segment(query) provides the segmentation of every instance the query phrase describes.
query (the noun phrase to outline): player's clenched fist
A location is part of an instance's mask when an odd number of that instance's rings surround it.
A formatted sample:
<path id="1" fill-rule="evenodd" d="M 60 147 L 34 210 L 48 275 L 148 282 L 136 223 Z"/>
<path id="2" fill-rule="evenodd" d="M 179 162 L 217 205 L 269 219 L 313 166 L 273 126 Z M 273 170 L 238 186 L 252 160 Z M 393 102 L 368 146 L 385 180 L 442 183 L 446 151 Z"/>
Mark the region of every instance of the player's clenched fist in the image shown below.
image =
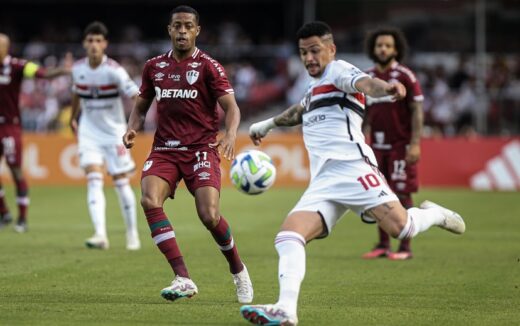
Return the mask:
<path id="1" fill-rule="evenodd" d="M 389 85 L 386 89 L 387 94 L 392 95 L 394 100 L 400 100 L 406 97 L 406 89 L 404 85 L 402 83 L 398 82 L 390 82 Z"/>
<path id="2" fill-rule="evenodd" d="M 276 127 L 276 125 L 273 118 L 271 118 L 266 120 L 255 123 L 252 124 L 249 129 L 249 135 L 251 139 L 255 145 L 259 145 L 261 141 L 261 138 L 265 137 L 269 131 L 275 127 Z"/>
<path id="3" fill-rule="evenodd" d="M 128 149 L 133 147 L 134 146 L 135 138 L 137 134 L 138 133 L 134 130 L 130 129 L 123 135 L 123 142 L 124 146 Z"/>

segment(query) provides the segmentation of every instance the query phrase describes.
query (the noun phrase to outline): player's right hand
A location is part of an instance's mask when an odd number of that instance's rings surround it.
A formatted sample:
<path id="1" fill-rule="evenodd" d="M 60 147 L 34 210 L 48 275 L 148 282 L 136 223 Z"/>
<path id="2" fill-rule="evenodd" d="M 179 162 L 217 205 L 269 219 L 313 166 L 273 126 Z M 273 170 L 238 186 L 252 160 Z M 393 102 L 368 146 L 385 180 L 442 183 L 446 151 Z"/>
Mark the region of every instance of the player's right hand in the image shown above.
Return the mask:
<path id="1" fill-rule="evenodd" d="M 261 139 L 266 136 L 269 131 L 276 126 L 273 118 L 272 118 L 252 124 L 249 129 L 249 135 L 253 143 L 258 146 L 261 142 Z"/>
<path id="2" fill-rule="evenodd" d="M 134 146 L 136 135 L 137 137 L 137 133 L 135 130 L 131 129 L 129 129 L 123 136 L 123 142 L 124 146 L 128 149 L 132 148 Z"/>

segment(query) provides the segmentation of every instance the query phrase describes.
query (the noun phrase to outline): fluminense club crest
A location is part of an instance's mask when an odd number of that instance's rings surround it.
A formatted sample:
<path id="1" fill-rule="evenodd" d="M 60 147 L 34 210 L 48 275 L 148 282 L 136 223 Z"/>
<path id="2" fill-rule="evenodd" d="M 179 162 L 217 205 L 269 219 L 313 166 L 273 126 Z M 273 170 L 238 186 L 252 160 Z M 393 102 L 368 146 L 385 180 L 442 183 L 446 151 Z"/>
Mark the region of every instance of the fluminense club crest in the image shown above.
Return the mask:
<path id="1" fill-rule="evenodd" d="M 186 72 L 186 78 L 189 84 L 192 85 L 196 82 L 199 76 L 199 72 L 194 70 L 190 70 Z"/>
<path id="2" fill-rule="evenodd" d="M 149 160 L 145 162 L 143 167 L 143 171 L 146 171 L 150 169 L 153 163 L 153 160 Z"/>

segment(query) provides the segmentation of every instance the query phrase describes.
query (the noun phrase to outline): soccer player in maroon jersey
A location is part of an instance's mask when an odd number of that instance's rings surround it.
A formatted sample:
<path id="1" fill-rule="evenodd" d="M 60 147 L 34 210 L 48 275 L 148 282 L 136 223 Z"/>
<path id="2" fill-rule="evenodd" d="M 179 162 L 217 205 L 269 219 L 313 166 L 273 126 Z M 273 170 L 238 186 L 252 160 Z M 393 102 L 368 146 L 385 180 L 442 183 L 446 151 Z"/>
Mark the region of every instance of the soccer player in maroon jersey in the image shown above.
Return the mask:
<path id="1" fill-rule="evenodd" d="M 251 302 L 253 298 L 253 288 L 246 268 L 240 258 L 229 226 L 219 210 L 219 201 L 221 181 L 219 152 L 228 160 L 233 160 L 236 134 L 240 119 L 240 112 L 231 86 L 221 64 L 195 46 L 196 39 L 200 32 L 199 15 L 195 9 L 183 5 L 175 8 L 171 14 L 168 29 L 173 49 L 147 61 L 143 70 L 140 93 L 129 119 L 128 130 L 122 138 L 127 149 L 133 146 L 137 133 L 143 126 L 146 114 L 155 97 L 157 104 L 158 123 L 151 152 L 142 170 L 141 183 L 142 196 L 141 202 L 153 239 L 170 264 L 175 276 L 172 284 L 160 292 L 165 299 L 173 301 L 179 298 L 194 296 L 199 290 L 191 279 L 176 240 L 175 232 L 163 210 L 163 204 L 168 197 L 173 198 L 178 184 L 182 179 L 190 193 L 194 196 L 197 213 L 201 221 L 210 232 L 229 264 L 235 285 L 239 302 Z M 216 138 L 219 127 L 217 104 L 225 111 L 225 131 L 220 141 Z"/>
<path id="2" fill-rule="evenodd" d="M 404 99 L 395 101 L 389 97 L 367 99 L 367 114 L 364 121 L 364 132 L 370 135 L 371 146 L 375 154 L 380 170 L 385 176 L 391 188 L 396 194 L 405 208 L 411 208 L 413 204 L 411 193 L 417 192 L 418 188 L 417 167 L 416 163 L 420 156 L 420 140 L 423 123 L 423 95 L 418 80 L 410 69 L 399 62 L 406 56 L 407 45 L 406 40 L 399 30 L 391 28 L 381 28 L 370 33 L 366 40 L 366 50 L 370 58 L 375 62 L 375 66 L 366 72 L 372 76 L 387 81 L 399 81 L 407 88 L 407 95 Z M 409 238 L 401 240 L 398 250 L 394 253 L 390 249 L 390 239 L 387 233 L 378 226 L 379 242 L 373 250 L 363 255 L 363 258 L 370 259 L 381 257 L 387 257 L 393 260 L 403 260 L 412 258 Z"/>
<path id="3" fill-rule="evenodd" d="M 72 64 L 72 55 L 67 55 L 63 67 L 49 69 L 45 69 L 32 62 L 10 56 L 9 54 L 10 40 L 8 36 L 0 33 L 0 154 L 0 160 L 5 155 L 7 164 L 11 171 L 16 188 L 16 200 L 19 211 L 18 219 L 14 227 L 15 231 L 22 233 L 27 231 L 27 210 L 29 203 L 28 186 L 22 171 L 22 138 L 21 115 L 18 101 L 21 85 L 24 78 L 51 78 L 70 73 Z M 10 223 L 12 219 L 5 201 L 5 194 L 0 181 L 0 228 L 4 227 Z"/>

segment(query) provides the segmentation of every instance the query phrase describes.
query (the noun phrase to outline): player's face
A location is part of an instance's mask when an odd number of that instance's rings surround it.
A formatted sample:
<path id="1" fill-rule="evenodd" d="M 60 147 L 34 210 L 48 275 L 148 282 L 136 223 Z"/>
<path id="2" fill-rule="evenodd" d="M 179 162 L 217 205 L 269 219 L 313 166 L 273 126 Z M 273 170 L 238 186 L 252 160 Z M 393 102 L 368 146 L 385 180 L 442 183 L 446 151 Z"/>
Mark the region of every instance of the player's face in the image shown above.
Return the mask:
<path id="1" fill-rule="evenodd" d="M 94 59 L 98 59 L 103 56 L 108 43 L 104 36 L 99 34 L 88 34 L 85 38 L 83 44 L 89 58 Z"/>
<path id="2" fill-rule="evenodd" d="M 374 54 L 377 62 L 383 65 L 387 64 L 395 58 L 397 54 L 397 51 L 395 45 L 395 41 L 392 35 L 381 35 L 376 38 L 374 48 Z"/>
<path id="3" fill-rule="evenodd" d="M 172 15 L 171 21 L 168 27 L 168 32 L 172 41 L 175 50 L 182 52 L 186 52 L 191 50 L 195 45 L 195 41 L 200 31 L 200 27 L 197 23 L 195 15 L 190 13 L 184 13 L 176 13 Z"/>
<path id="4" fill-rule="evenodd" d="M 310 76 L 317 78 L 321 76 L 327 66 L 334 58 L 336 52 L 336 48 L 330 36 L 326 35 L 322 37 L 314 36 L 299 40 L 299 51 L 301 59 Z"/>

